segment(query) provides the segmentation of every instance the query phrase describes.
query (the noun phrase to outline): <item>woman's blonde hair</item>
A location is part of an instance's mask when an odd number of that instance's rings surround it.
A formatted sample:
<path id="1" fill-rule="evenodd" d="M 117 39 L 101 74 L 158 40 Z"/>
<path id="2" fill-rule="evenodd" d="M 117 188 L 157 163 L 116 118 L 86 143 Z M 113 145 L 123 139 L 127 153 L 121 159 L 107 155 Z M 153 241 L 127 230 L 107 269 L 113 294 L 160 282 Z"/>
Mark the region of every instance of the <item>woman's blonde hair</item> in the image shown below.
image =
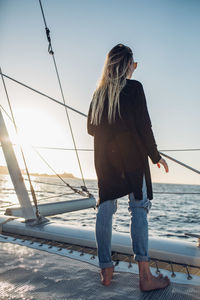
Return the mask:
<path id="1" fill-rule="evenodd" d="M 108 122 L 111 123 L 115 120 L 117 108 L 120 116 L 120 109 L 119 98 L 121 90 L 123 89 L 126 83 L 126 78 L 128 74 L 129 70 L 129 63 L 133 61 L 133 56 L 132 52 L 130 48 L 122 44 L 118 44 L 110 50 L 110 51 L 107 55 L 104 66 L 103 72 L 99 83 L 97 88 L 94 93 L 92 102 L 91 113 L 91 124 L 97 125 L 100 123 L 104 107 L 105 99 L 108 98 Z"/>

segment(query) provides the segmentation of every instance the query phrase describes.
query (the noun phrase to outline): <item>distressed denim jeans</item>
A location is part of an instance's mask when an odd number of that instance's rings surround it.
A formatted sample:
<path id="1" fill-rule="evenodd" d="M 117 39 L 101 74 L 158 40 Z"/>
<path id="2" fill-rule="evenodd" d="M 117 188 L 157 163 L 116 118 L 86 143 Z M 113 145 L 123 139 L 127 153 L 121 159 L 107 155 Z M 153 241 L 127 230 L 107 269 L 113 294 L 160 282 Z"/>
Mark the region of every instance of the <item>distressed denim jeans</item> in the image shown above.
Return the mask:
<path id="1" fill-rule="evenodd" d="M 151 201 L 147 197 L 147 193 L 146 186 L 145 177 L 143 177 L 143 186 L 142 190 L 143 194 L 143 200 L 135 200 L 133 193 L 129 194 L 128 206 L 128 210 L 131 216 L 130 229 L 131 238 L 132 242 L 132 246 L 136 261 L 149 261 L 148 250 L 148 224 L 147 215 L 151 207 Z M 108 200 L 100 204 L 96 216 L 96 225 L 95 230 L 97 246 L 97 250 L 99 262 L 99 267 L 103 269 L 104 268 L 113 266 L 111 255 L 112 224 L 112 219 L 113 215 L 117 210 L 117 199 L 112 200 Z"/>

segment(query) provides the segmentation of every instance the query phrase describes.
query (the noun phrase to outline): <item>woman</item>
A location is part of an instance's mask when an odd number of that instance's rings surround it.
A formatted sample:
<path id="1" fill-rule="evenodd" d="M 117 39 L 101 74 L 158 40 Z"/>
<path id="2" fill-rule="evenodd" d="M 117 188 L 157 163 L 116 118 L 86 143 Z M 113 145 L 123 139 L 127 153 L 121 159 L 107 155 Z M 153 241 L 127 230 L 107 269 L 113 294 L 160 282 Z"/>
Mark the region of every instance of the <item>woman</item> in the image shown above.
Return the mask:
<path id="1" fill-rule="evenodd" d="M 131 222 L 130 227 L 133 250 L 135 255 L 135 259 L 138 263 L 140 280 L 140 290 L 145 291 L 166 287 L 169 283 L 168 277 L 159 276 L 155 278 L 151 273 L 149 268 L 148 243 L 148 229 L 147 214 L 151 206 L 150 200 L 153 199 L 151 178 L 148 161 L 148 155 L 154 164 L 163 165 L 167 173 L 168 167 L 166 162 L 160 155 L 158 151 L 151 127 L 151 123 L 147 108 L 145 97 L 142 84 L 135 80 L 130 80 L 133 72 L 137 66 L 133 59 L 133 55 L 130 48 L 121 44 L 117 44 L 107 55 L 103 72 L 100 82 L 93 96 L 88 115 L 88 133 L 94 137 L 94 149 L 95 167 L 97 175 L 99 192 L 98 211 L 96 218 L 96 238 L 98 251 L 99 265 L 101 269 L 101 280 L 103 285 L 110 285 L 113 274 L 114 268 L 111 256 L 112 218 L 117 209 L 117 198 L 127 195 L 129 196 L 128 205 L 128 209 L 131 215 Z"/>

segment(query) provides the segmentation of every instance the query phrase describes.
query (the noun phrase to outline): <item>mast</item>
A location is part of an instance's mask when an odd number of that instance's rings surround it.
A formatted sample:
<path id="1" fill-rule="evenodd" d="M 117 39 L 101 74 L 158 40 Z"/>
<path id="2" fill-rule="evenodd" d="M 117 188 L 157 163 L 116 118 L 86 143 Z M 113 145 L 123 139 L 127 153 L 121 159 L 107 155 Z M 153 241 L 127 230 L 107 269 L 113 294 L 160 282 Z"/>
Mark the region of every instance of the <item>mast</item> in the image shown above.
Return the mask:
<path id="1" fill-rule="evenodd" d="M 4 155 L 7 165 L 10 176 L 17 195 L 20 204 L 22 209 L 23 215 L 26 221 L 36 219 L 36 218 L 29 196 L 27 190 L 25 186 L 21 172 L 13 149 L 7 129 L 4 121 L 3 116 L 0 109 L 0 139 Z"/>

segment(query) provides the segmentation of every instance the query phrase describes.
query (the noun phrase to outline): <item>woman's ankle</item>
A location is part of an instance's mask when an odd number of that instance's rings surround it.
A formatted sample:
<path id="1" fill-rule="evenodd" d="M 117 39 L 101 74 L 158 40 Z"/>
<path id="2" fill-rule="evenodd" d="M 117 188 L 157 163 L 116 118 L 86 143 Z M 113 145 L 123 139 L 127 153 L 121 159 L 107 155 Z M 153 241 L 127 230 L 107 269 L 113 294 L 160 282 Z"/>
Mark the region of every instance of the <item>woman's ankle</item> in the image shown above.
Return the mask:
<path id="1" fill-rule="evenodd" d="M 152 274 L 150 270 L 149 263 L 148 261 L 138 261 L 139 275 L 140 279 L 142 280 L 146 279 L 147 280 L 151 278 L 152 276 Z"/>

